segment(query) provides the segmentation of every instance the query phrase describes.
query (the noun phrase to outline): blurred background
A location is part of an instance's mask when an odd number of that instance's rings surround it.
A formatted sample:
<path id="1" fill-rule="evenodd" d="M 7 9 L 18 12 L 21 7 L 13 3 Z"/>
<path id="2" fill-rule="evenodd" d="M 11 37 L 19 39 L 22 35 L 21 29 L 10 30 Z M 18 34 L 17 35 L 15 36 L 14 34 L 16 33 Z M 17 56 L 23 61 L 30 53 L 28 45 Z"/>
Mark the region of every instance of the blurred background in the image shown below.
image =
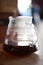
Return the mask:
<path id="1" fill-rule="evenodd" d="M 9 22 L 9 21 L 8 17 L 11 16 L 15 17 L 18 16 L 33 16 L 33 23 L 37 25 L 38 27 L 37 23 L 38 25 L 40 21 L 41 22 L 42 19 L 43 21 L 43 0 L 0 0 L 0 31 L 1 29 L 0 36 L 0 42 L 3 42 L 4 40 L 7 27 L 7 26 Z"/>
<path id="2" fill-rule="evenodd" d="M 40 16 L 42 20 L 43 18 L 43 0 L 38 1 L 40 0 L 32 0 L 32 4 L 37 5 L 39 6 L 40 10 Z"/>

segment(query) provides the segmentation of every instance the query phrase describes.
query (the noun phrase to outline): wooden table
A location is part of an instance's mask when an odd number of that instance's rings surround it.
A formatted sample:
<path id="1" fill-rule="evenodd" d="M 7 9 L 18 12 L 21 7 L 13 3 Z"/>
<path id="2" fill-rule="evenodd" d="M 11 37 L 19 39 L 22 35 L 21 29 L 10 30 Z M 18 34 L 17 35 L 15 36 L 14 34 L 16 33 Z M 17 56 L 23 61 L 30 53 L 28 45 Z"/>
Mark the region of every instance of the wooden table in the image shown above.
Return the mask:
<path id="1" fill-rule="evenodd" d="M 13 55 L 8 53 L 3 50 L 3 44 L 4 43 L 0 44 L 0 65 L 43 65 L 43 22 L 41 22 L 39 26 L 38 35 L 39 43 L 39 47 L 40 45 L 39 51 L 36 52 L 29 55 L 29 52 L 26 56 L 25 54 L 23 55 L 14 55 L 16 54 Z"/>

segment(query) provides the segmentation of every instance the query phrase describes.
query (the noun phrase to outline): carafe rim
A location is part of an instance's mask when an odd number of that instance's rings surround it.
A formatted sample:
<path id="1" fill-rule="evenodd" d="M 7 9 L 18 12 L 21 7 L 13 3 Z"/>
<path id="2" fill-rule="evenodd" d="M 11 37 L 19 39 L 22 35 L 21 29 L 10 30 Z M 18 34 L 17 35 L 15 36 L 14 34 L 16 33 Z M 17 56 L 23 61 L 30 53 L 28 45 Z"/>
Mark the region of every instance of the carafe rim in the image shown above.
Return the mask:
<path id="1" fill-rule="evenodd" d="M 34 17 L 30 16 L 18 16 L 15 18 L 26 18 L 24 17 L 32 19 Z"/>

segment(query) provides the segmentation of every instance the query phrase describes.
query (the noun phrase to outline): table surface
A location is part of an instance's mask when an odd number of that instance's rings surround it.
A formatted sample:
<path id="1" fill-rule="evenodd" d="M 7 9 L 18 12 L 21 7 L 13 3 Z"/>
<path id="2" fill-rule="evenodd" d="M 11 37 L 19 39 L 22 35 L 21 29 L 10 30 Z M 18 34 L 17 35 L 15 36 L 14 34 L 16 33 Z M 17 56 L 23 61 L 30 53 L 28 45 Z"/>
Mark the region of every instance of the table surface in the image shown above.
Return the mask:
<path id="1" fill-rule="evenodd" d="M 38 34 L 39 46 L 40 46 L 39 51 L 36 52 L 29 55 L 29 53 L 26 55 L 14 55 L 16 54 L 13 55 L 8 53 L 3 50 L 3 45 L 2 47 L 3 43 L 1 44 L 0 45 L 0 65 L 43 65 L 43 23 L 42 21 L 39 25 Z"/>

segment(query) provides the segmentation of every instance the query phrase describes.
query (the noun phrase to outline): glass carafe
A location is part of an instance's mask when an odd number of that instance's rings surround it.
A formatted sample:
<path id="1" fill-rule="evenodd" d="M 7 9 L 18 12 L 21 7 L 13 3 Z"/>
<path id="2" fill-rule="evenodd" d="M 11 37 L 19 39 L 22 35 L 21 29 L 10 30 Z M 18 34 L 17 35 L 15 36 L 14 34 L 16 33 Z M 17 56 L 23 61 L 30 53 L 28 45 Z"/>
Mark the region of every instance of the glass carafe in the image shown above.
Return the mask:
<path id="1" fill-rule="evenodd" d="M 37 38 L 37 34 L 35 28 L 35 27 L 32 22 L 32 17 L 28 16 L 18 16 L 15 18 L 14 19 L 11 15 L 9 18 L 9 22 L 7 30 L 4 44 L 4 48 L 11 51 L 21 51 L 22 52 L 23 51 L 27 51 L 32 52 L 36 51 L 38 47 L 38 44 L 37 41 L 38 43 Z M 15 50 L 15 49 L 16 49 L 17 50 Z"/>

